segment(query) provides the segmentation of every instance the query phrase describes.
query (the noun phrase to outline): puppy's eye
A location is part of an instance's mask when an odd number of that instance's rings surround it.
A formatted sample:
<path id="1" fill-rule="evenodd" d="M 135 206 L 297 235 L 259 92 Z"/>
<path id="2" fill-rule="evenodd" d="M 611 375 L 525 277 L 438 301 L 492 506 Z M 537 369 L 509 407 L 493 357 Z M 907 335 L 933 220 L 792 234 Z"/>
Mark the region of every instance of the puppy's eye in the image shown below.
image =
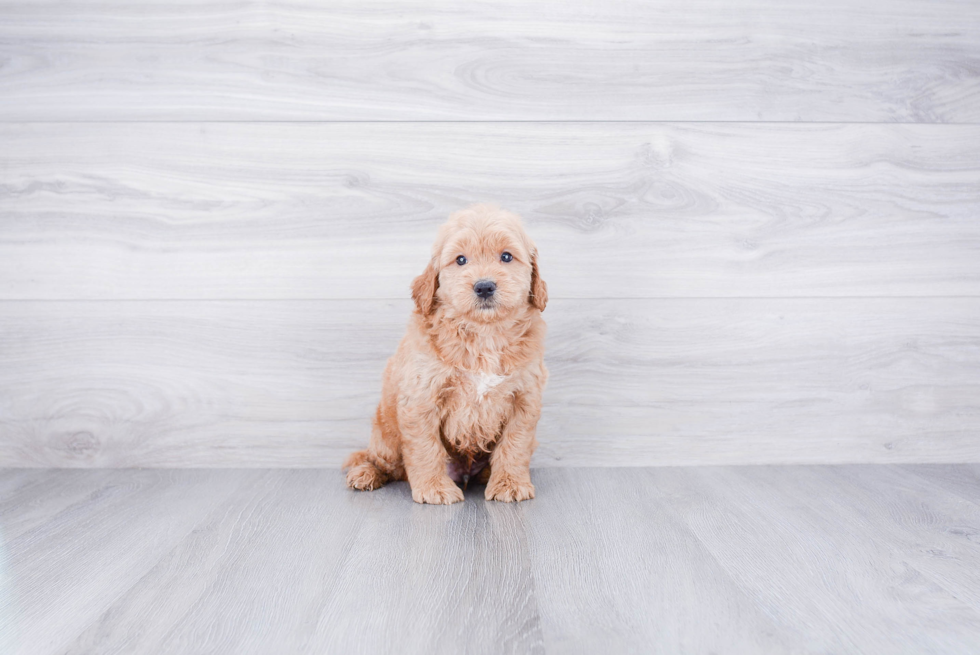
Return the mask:
<path id="1" fill-rule="evenodd" d="M 456 263 L 461 266 L 465 265 L 467 262 L 466 256 L 461 255 L 456 258 Z"/>
<path id="2" fill-rule="evenodd" d="M 500 258 L 502 262 L 508 263 L 512 261 L 513 257 L 511 253 L 505 251 L 505 252 L 502 253 Z"/>

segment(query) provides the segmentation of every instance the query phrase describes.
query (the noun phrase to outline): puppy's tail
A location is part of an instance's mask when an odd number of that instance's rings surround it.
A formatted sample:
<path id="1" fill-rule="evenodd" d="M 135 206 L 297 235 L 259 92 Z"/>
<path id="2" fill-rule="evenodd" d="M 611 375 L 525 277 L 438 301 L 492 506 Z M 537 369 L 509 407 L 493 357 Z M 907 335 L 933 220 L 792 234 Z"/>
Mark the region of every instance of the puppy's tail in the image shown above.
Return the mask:
<path id="1" fill-rule="evenodd" d="M 389 481 L 389 477 L 380 467 L 376 465 L 369 450 L 363 450 L 352 453 L 345 462 L 343 468 L 347 471 L 346 482 L 348 487 L 359 490 L 373 490 L 381 487 Z"/>

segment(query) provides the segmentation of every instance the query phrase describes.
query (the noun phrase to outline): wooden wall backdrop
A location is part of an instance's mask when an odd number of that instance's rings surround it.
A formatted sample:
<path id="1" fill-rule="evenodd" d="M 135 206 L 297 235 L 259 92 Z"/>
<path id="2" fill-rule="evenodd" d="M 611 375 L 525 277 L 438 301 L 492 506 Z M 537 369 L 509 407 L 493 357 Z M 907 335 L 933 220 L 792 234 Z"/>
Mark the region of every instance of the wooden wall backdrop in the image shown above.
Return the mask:
<path id="1" fill-rule="evenodd" d="M 522 213 L 542 252 L 543 274 L 550 286 L 548 363 L 551 370 L 536 465 L 605 465 L 980 461 L 980 3 L 954 0 L 571 2 L 286 2 L 82 0 L 70 3 L 0 0 L 0 466 L 337 466 L 346 452 L 365 443 L 385 359 L 394 349 L 409 313 L 408 284 L 424 265 L 435 228 L 451 211 L 475 201 L 494 201 Z"/>

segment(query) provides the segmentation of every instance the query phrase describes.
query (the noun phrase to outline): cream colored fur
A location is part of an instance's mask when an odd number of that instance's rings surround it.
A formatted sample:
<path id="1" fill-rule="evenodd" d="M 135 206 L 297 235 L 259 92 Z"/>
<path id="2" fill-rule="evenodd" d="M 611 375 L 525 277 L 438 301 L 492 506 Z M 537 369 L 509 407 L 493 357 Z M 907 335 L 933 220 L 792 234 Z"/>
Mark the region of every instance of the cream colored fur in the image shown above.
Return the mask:
<path id="1" fill-rule="evenodd" d="M 519 501 L 535 497 L 528 464 L 536 445 L 535 429 L 540 415 L 542 393 L 548 374 L 543 362 L 545 327 L 541 314 L 547 304 L 547 288 L 538 270 L 538 253 L 517 215 L 488 205 L 477 205 L 453 214 L 440 229 L 426 270 L 411 285 L 416 306 L 406 333 L 384 373 L 381 400 L 376 413 L 368 449 L 351 454 L 345 465 L 349 487 L 371 491 L 391 480 L 408 479 L 415 502 L 445 504 L 463 501 L 463 493 L 449 473 L 467 478 L 470 472 L 487 483 L 485 496 L 488 500 Z M 484 306 L 473 289 L 476 280 L 492 280 L 496 285 L 493 307 Z M 500 261 L 503 252 L 513 255 L 513 262 Z M 466 258 L 465 266 L 456 263 L 460 254 Z"/>

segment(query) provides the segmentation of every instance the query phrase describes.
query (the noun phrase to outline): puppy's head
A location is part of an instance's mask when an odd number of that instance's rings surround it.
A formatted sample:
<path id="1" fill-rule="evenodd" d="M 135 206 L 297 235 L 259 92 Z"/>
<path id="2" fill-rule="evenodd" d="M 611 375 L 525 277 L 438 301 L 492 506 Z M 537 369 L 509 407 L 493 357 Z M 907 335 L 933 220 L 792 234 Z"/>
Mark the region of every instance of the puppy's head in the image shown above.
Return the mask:
<path id="1" fill-rule="evenodd" d="M 477 205 L 453 214 L 441 228 L 433 248 L 432 257 L 426 269 L 412 284 L 413 296 L 420 313 L 427 316 L 441 306 L 451 309 L 453 313 L 480 322 L 491 322 L 528 307 L 543 311 L 547 302 L 547 286 L 539 274 L 536 247 L 524 230 L 519 216 L 490 205 Z"/>

